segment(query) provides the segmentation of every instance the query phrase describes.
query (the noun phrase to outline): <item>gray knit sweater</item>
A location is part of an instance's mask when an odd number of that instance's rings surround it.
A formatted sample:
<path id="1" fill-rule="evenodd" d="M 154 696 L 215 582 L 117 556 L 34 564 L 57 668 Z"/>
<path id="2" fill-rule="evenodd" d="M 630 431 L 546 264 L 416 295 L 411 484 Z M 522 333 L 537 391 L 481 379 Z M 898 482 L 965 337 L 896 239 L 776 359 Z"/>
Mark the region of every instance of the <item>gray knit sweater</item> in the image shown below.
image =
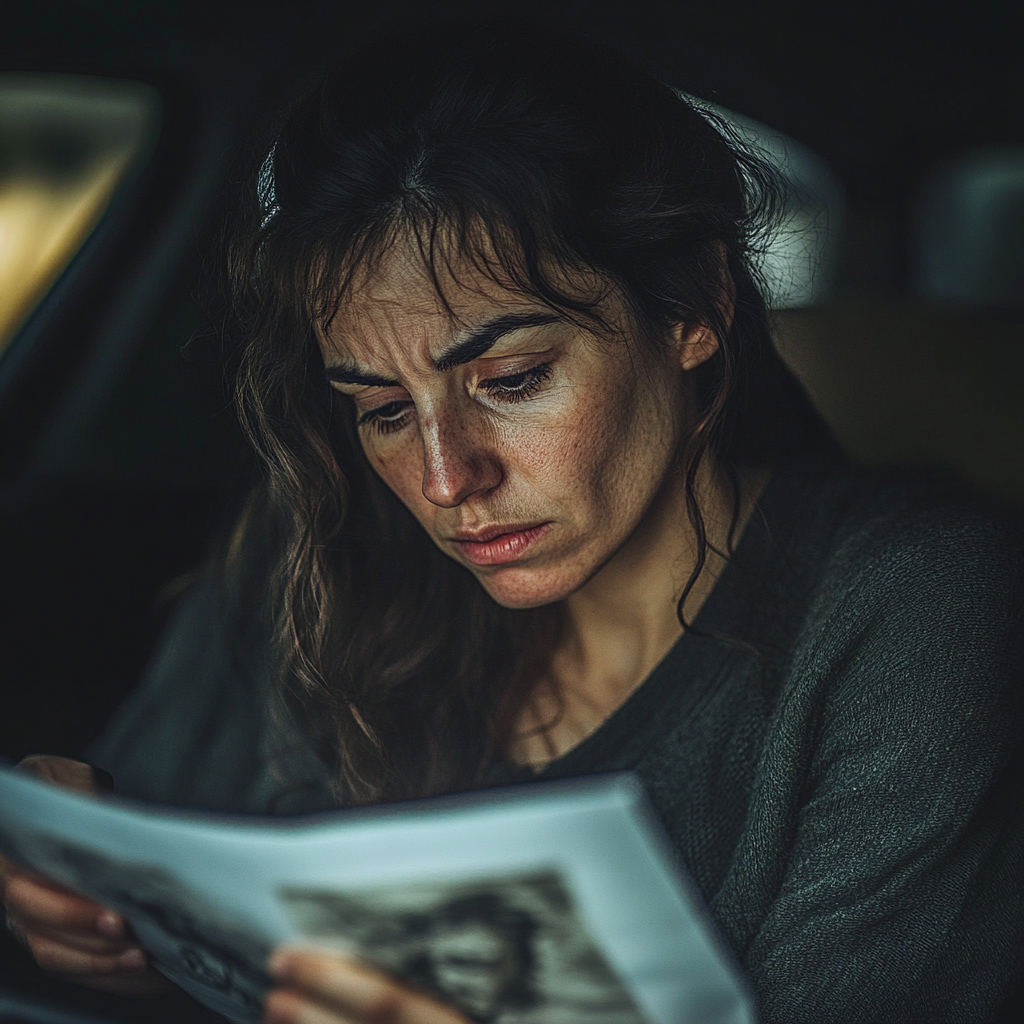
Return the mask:
<path id="1" fill-rule="evenodd" d="M 983 1021 L 993 1016 L 1019 971 L 1024 943 L 1024 811 L 1021 806 L 1022 555 L 1017 530 L 1000 518 L 931 487 L 853 471 L 794 467 L 775 474 L 738 548 L 693 625 L 640 688 L 595 734 L 543 771 L 542 778 L 627 769 L 638 771 L 671 837 L 750 979 L 766 1024 Z M 112 772 L 122 792 L 176 805 L 253 812 L 314 810 L 332 806 L 325 770 L 282 721 L 267 716 L 262 683 L 233 661 L 208 583 L 183 603 L 144 682 L 91 752 L 92 761 Z M 522 769 L 498 765 L 493 782 L 523 780 Z"/>

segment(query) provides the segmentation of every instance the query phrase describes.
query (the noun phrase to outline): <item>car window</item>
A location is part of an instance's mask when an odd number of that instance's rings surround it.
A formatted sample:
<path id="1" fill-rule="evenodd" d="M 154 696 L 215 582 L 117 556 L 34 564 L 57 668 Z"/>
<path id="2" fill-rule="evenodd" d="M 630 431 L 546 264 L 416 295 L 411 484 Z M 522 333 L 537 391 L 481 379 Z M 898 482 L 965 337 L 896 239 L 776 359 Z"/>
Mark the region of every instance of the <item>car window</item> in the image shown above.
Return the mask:
<path id="1" fill-rule="evenodd" d="M 158 92 L 142 83 L 82 75 L 0 73 L 0 356 L 102 218 L 122 182 L 151 150 L 158 124 L 160 106 Z"/>

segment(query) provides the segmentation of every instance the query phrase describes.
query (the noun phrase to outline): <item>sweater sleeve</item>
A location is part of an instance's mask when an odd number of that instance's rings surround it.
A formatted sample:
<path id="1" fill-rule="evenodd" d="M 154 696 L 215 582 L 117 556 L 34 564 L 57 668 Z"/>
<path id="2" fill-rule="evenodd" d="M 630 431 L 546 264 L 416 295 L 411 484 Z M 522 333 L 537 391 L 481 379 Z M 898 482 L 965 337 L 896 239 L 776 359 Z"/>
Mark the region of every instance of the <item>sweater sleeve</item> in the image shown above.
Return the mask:
<path id="1" fill-rule="evenodd" d="M 1016 546 L 1005 529 L 937 517 L 891 536 L 880 526 L 844 553 L 849 571 L 833 572 L 817 606 L 814 640 L 794 665 L 792 691 L 784 695 L 779 717 L 791 723 L 773 736 L 775 763 L 802 764 L 788 812 L 788 856 L 776 880 L 766 913 L 743 955 L 767 1022 L 965 1022 L 991 1019 L 1018 973 L 1024 940 L 1024 817 L 1020 805 L 1021 576 Z M 769 788 L 777 781 L 770 772 L 759 784 Z"/>

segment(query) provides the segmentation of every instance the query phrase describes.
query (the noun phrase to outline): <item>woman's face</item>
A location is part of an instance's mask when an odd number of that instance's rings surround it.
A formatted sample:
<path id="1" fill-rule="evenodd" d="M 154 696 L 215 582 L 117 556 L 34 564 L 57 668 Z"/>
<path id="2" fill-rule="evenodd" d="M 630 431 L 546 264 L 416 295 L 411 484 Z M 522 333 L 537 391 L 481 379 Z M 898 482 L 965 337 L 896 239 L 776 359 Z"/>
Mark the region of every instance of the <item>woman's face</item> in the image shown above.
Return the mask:
<path id="1" fill-rule="evenodd" d="M 521 961 L 513 944 L 484 921 L 438 927 L 429 938 L 427 948 L 434 978 L 439 988 L 458 1005 L 481 1019 L 491 1020 L 502 1011 L 503 996 L 510 986 L 521 985 Z"/>
<path id="2" fill-rule="evenodd" d="M 700 332 L 673 331 L 659 351 L 626 341 L 626 317 L 614 296 L 599 308 L 623 336 L 609 340 L 567 321 L 536 300 L 497 285 L 470 264 L 455 268 L 457 279 L 443 282 L 448 312 L 419 260 L 400 253 L 352 291 L 320 339 L 328 380 L 353 400 L 362 447 L 375 471 L 415 516 L 440 549 L 470 570 L 498 603 L 511 608 L 533 607 L 560 600 L 582 587 L 610 560 L 640 525 L 670 471 L 691 408 L 685 370 L 711 353 Z"/>

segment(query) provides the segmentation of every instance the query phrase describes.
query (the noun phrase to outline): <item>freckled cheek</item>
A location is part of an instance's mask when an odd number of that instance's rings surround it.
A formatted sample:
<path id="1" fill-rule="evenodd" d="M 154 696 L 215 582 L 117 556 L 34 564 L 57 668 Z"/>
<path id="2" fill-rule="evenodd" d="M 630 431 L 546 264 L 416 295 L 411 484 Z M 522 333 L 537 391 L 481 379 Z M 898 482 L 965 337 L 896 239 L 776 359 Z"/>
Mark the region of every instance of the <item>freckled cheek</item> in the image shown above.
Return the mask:
<path id="1" fill-rule="evenodd" d="M 500 434 L 500 445 L 506 454 L 510 478 L 521 477 L 524 482 L 550 496 L 578 497 L 585 493 L 600 490 L 608 481 L 613 464 L 617 461 L 615 452 L 623 433 L 620 418 L 608 402 L 595 402 L 565 410 L 562 415 L 518 424 Z"/>
<path id="2" fill-rule="evenodd" d="M 417 508 L 429 505 L 422 493 L 424 467 L 422 447 L 419 443 L 401 441 L 376 447 L 364 446 L 364 450 L 371 465 L 381 479 L 410 510 L 416 512 Z"/>

